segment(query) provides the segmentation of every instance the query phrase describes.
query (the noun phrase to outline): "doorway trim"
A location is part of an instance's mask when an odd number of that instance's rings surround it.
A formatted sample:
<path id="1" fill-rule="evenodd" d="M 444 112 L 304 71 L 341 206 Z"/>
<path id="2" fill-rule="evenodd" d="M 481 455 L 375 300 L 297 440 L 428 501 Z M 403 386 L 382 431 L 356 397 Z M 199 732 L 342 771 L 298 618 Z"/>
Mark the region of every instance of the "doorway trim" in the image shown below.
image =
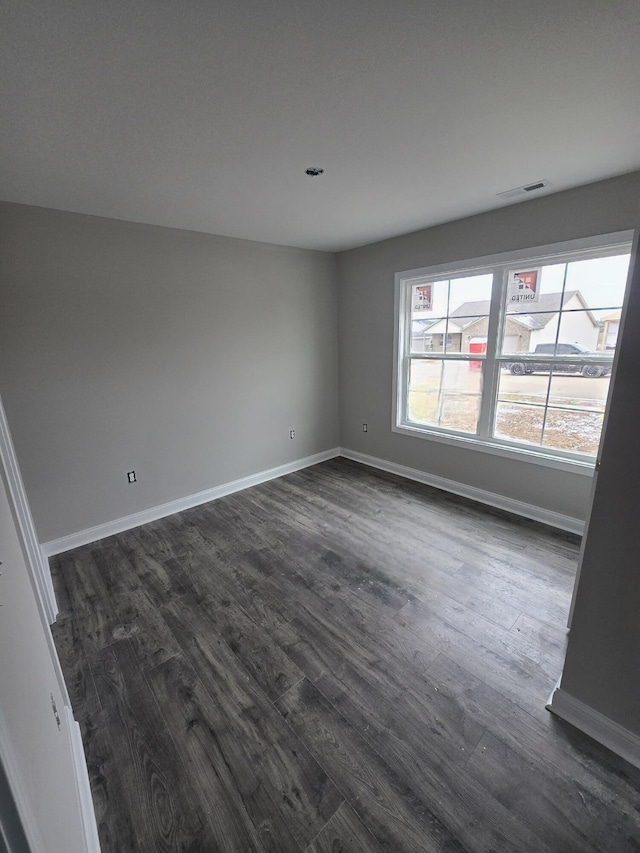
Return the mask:
<path id="1" fill-rule="evenodd" d="M 40 602 L 48 623 L 52 624 L 57 617 L 58 609 L 48 562 L 37 539 L 34 525 L 9 429 L 4 408 L 0 398 L 0 457 L 4 464 L 9 492 L 15 509 L 16 518 L 26 553 L 27 562 L 31 569 L 31 578 L 35 593 Z"/>

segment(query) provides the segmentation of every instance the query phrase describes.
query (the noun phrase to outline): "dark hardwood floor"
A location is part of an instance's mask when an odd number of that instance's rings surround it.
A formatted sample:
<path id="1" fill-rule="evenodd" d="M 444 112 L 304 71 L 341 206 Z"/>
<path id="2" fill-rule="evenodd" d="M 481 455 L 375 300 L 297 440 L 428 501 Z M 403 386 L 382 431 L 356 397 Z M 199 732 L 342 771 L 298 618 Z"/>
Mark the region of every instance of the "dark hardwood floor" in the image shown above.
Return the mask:
<path id="1" fill-rule="evenodd" d="M 339 458 L 62 555 L 50 561 L 61 613 L 53 630 L 75 712 L 82 729 L 103 853 L 138 851 L 318 853 L 465 851 L 574 853 L 640 851 L 640 772 L 549 714 L 544 705 L 563 667 L 568 609 L 578 553 L 578 540 Z"/>

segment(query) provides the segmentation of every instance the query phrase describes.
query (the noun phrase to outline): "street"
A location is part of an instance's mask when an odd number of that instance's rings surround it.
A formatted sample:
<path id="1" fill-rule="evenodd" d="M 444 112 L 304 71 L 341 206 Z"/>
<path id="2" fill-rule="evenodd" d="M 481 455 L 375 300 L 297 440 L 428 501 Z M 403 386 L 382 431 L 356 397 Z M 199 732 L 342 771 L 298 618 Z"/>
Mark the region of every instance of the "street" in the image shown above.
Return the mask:
<path id="1" fill-rule="evenodd" d="M 495 434 L 501 437 L 591 454 L 597 452 L 610 377 L 592 378 L 569 374 L 556 374 L 552 377 L 547 416 L 544 416 L 550 377 L 548 373 L 513 375 L 504 370 L 500 372 Z M 464 361 L 416 361 L 412 365 L 409 399 L 409 418 L 419 423 L 431 424 L 465 432 L 475 432 L 480 400 L 482 371 Z"/>
<path id="2" fill-rule="evenodd" d="M 595 409 L 603 411 L 606 403 L 610 377 L 590 378 L 568 374 L 554 374 L 551 385 L 551 402 L 562 406 L 561 400 L 571 400 L 571 405 L 583 405 L 591 410 Z M 501 371 L 500 384 L 500 396 L 507 395 L 511 401 L 521 396 L 529 402 L 533 398 L 545 400 L 549 381 L 549 374 L 512 375 L 506 371 Z"/>

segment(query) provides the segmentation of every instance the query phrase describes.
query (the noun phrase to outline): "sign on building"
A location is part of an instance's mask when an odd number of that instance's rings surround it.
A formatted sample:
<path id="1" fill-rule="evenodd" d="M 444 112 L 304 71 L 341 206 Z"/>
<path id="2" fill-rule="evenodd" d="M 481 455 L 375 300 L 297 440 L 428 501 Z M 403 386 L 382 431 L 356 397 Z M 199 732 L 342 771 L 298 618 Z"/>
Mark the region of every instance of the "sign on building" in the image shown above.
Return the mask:
<path id="1" fill-rule="evenodd" d="M 509 271 L 507 294 L 507 304 L 522 303 L 538 303 L 540 296 L 540 286 L 541 268 L 519 271 Z"/>
<path id="2" fill-rule="evenodd" d="M 425 285 L 418 285 L 414 287 L 414 300 L 413 311 L 431 311 L 433 307 L 433 284 L 427 284 Z"/>

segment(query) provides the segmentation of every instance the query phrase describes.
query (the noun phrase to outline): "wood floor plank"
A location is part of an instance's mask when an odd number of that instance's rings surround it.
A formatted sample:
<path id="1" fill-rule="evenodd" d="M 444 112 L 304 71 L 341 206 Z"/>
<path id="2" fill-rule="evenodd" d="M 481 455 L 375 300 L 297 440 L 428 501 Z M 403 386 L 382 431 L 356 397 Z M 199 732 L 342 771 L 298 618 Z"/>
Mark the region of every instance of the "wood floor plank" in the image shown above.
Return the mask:
<path id="1" fill-rule="evenodd" d="M 529 647 L 524 640 L 519 641 L 516 635 L 469 611 L 462 605 L 450 605 L 432 600 L 408 603 L 393 619 L 414 632 L 433 647 L 438 648 L 466 669 L 482 678 L 505 696 L 533 713 L 545 715 L 544 704 L 554 685 L 561 662 L 554 659 L 550 660 L 541 651 Z"/>
<path id="2" fill-rule="evenodd" d="M 296 515 L 286 537 L 281 535 L 283 541 L 277 552 L 270 552 L 274 574 L 289 575 L 293 568 L 294 573 L 312 579 L 316 577 L 327 584 L 347 587 L 386 615 L 392 615 L 410 599 L 411 593 L 405 589 L 383 568 L 363 559 L 359 553 L 351 551 L 343 545 L 339 551 L 332 549 L 326 535 L 319 535 L 298 524 Z"/>
<path id="3" fill-rule="evenodd" d="M 253 589 L 245 595 L 238 597 L 237 602 L 252 620 L 266 633 L 271 636 L 277 631 L 287 625 L 295 616 L 295 608 L 291 606 L 287 597 L 283 595 L 277 584 L 273 585 L 268 580 Z"/>
<path id="4" fill-rule="evenodd" d="M 477 588 L 461 575 L 466 566 L 462 566 L 455 574 L 447 574 L 440 572 L 431 572 L 423 590 L 415 597 L 417 601 L 433 601 L 435 597 L 444 596 L 444 602 L 464 606 L 466 610 L 473 612 L 495 624 L 508 630 L 512 628 L 522 613 L 522 607 L 517 607 L 492 591 Z"/>
<path id="5" fill-rule="evenodd" d="M 235 601 L 236 590 L 229 584 L 220 568 L 221 558 L 200 546 L 194 547 L 189 546 L 179 558 L 168 558 L 165 563 L 169 571 L 176 565 L 184 572 L 186 590 L 210 610 L 227 607 Z"/>
<path id="6" fill-rule="evenodd" d="M 640 851 L 640 771 L 549 714 L 543 706 L 562 668 L 566 641 L 566 618 L 578 556 L 578 538 L 343 459 L 332 460 L 53 558 L 52 575 L 61 612 L 53 633 L 84 742 L 103 853 L 140 851 L 314 853 L 345 851 L 468 851 L 472 853 L 581 853 L 597 850 Z"/>
<path id="7" fill-rule="evenodd" d="M 298 573 L 287 577 L 278 578 L 277 587 L 286 594 L 288 600 L 295 601 L 298 615 L 296 619 L 304 623 L 307 618 L 314 623 L 320 622 L 324 632 L 346 638 L 364 654 L 368 651 L 369 656 L 374 660 L 383 659 L 394 662 L 401 672 L 404 668 L 420 673 L 438 654 L 437 649 L 397 621 L 381 616 L 377 610 L 349 590 L 345 591 L 328 583 L 323 575 L 314 575 L 312 584 Z"/>
<path id="8" fill-rule="evenodd" d="M 276 512 L 289 515 L 292 525 L 324 538 L 327 546 L 333 549 L 347 547 L 355 548 L 365 561 L 384 574 L 385 566 L 380 560 L 380 550 L 373 544 L 382 538 L 385 548 L 393 546 L 397 553 L 394 567 L 399 584 L 419 584 L 431 565 L 440 569 L 454 571 L 462 565 L 462 561 L 451 556 L 446 550 L 430 547 L 423 552 L 419 552 L 403 538 L 393 538 L 378 521 L 371 521 L 360 517 L 357 525 L 342 513 L 332 511 L 321 503 L 315 502 L 307 495 L 307 503 L 305 508 L 300 489 L 288 482 L 283 486 L 279 481 L 275 481 L 264 502 Z M 295 506 L 295 515 L 290 509 Z"/>
<path id="9" fill-rule="evenodd" d="M 184 655 L 200 679 L 211 698 L 210 713 L 215 715 L 215 730 L 228 730 L 242 747 L 244 754 L 256 777 L 282 811 L 288 826 L 304 847 L 339 806 L 343 798 L 327 774 L 284 723 L 268 697 L 251 677 L 217 631 L 214 622 L 205 614 L 201 613 L 196 626 L 194 622 L 194 605 L 182 598 L 166 606 L 165 613 L 170 626 L 182 648 Z"/>
<path id="10" fill-rule="evenodd" d="M 79 724 L 84 735 L 89 719 L 94 717 L 102 710 L 89 664 L 83 650 L 82 641 L 77 624 L 71 616 L 64 616 L 56 621 L 51 627 L 52 633 L 65 680 L 75 719 Z"/>
<path id="11" fill-rule="evenodd" d="M 179 557 L 187 546 L 186 539 L 177 534 L 182 525 L 170 519 L 162 519 L 134 528 L 119 535 L 118 539 L 124 547 L 129 547 L 137 553 L 146 555 L 155 559 L 159 562 Z"/>
<path id="12" fill-rule="evenodd" d="M 374 837 L 365 827 L 351 807 L 344 803 L 336 812 L 308 847 L 306 853 L 382 853 L 383 849 Z"/>
<path id="13" fill-rule="evenodd" d="M 187 591 L 188 581 L 179 559 L 175 557 L 166 557 L 163 553 L 157 557 L 152 554 L 140 550 L 137 544 L 137 540 L 132 531 L 127 531 L 118 538 L 122 553 L 128 564 L 127 573 L 137 578 L 152 604 L 159 606 Z"/>
<path id="14" fill-rule="evenodd" d="M 121 641 L 102 651 L 92 660 L 92 668 L 102 707 L 108 715 L 112 750 L 124 790 L 137 793 L 130 801 L 131 817 L 136 829 L 141 850 L 150 849 L 161 851 L 216 851 L 225 849 L 214 837 L 205 811 L 197 807 L 196 790 L 189 781 L 176 786 L 174 779 L 185 777 L 187 770 L 170 736 L 162 715 L 153 701 L 147 684 L 141 676 L 127 641 Z"/>
<path id="15" fill-rule="evenodd" d="M 551 624 L 547 622 L 543 622 L 530 615 L 523 613 L 514 624 L 510 630 L 519 637 L 528 649 L 535 649 L 547 659 L 553 661 L 553 666 L 557 660 L 563 662 L 565 657 L 568 638 L 568 628 L 563 624 Z"/>
<path id="16" fill-rule="evenodd" d="M 113 631 L 122 627 L 119 617 L 107 603 L 109 598 L 105 584 L 96 567 L 91 548 L 86 547 L 60 555 L 58 563 L 63 584 L 67 591 L 71 609 L 70 613 L 78 627 L 82 646 L 86 655 L 91 655 L 109 645 L 113 640 Z"/>
<path id="17" fill-rule="evenodd" d="M 149 674 L 149 680 L 156 700 L 164 712 L 178 749 L 187 759 L 191 779 L 206 803 L 219 849 L 227 851 L 245 851 L 261 850 L 286 853 L 297 853 L 300 848 L 276 804 L 256 776 L 252 765 L 239 742 L 213 709 L 210 698 L 202 684 L 184 658 L 180 655 L 162 664 Z"/>
<path id="18" fill-rule="evenodd" d="M 344 663 L 339 678 L 331 668 L 314 682 L 319 690 L 389 766 L 393 766 L 407 784 L 427 802 L 446 803 L 441 814 L 442 822 L 456 830 L 456 836 L 470 845 L 470 849 L 485 850 L 500 849 L 541 850 L 540 840 L 536 838 L 493 797 L 487 795 L 482 785 L 469 779 L 464 768 L 485 729 L 462 705 L 439 690 L 438 685 L 425 682 L 420 690 L 413 678 L 409 688 L 403 690 L 394 685 L 387 674 L 387 680 L 376 679 L 368 669 L 359 670 L 357 659 L 351 658 L 352 667 Z"/>
<path id="19" fill-rule="evenodd" d="M 186 591 L 181 581 L 174 584 L 168 580 L 165 571 L 157 561 L 152 565 L 147 561 L 148 573 L 157 568 L 158 576 L 154 584 L 149 584 L 146 576 L 140 577 L 136 570 L 136 563 L 140 564 L 144 561 L 132 557 L 128 545 L 121 546 L 117 537 L 110 537 L 102 548 L 92 551 L 92 560 L 104 583 L 104 599 L 101 603 L 103 610 L 113 612 L 121 624 L 111 631 L 112 640 L 129 639 L 137 656 L 147 669 L 175 655 L 179 650 L 174 638 L 160 614 L 157 602 L 170 600 Z"/>
<path id="20" fill-rule="evenodd" d="M 115 733 L 112 718 L 108 710 L 91 715 L 82 731 L 83 744 L 97 826 L 102 853 L 142 853 L 145 843 L 148 838 L 146 823 L 138 818 L 139 813 L 135 805 L 136 795 L 132 796 L 127 790 L 121 777 L 117 759 L 112 744 L 112 738 Z M 131 760 L 127 754 L 127 764 Z"/>
<path id="21" fill-rule="evenodd" d="M 207 590 L 211 582 L 211 576 L 207 574 L 207 570 L 202 571 L 202 566 L 214 567 L 215 575 L 221 584 L 221 590 L 226 595 L 230 595 L 235 600 L 247 595 L 273 573 L 260 551 L 247 550 L 245 541 L 235 543 L 235 548 L 215 542 L 215 533 L 211 533 L 202 539 L 199 529 L 191 527 L 188 534 L 192 556 L 200 561 L 200 572 L 196 572 L 192 563 L 186 567 L 194 585 L 199 584 L 197 590 Z"/>
<path id="22" fill-rule="evenodd" d="M 361 513 L 354 512 L 355 506 L 350 493 L 341 488 L 341 481 L 339 477 L 323 489 L 325 478 L 309 490 L 309 481 L 303 470 L 293 475 L 292 480 L 298 480 L 297 507 L 300 513 L 300 504 L 308 506 L 310 516 L 319 506 L 316 496 L 321 494 L 324 505 L 328 505 L 337 517 L 345 517 L 358 526 L 365 521 L 367 525 L 363 532 L 382 544 L 388 545 L 394 540 L 394 549 L 398 548 L 398 533 L 401 541 L 397 553 L 401 560 L 405 556 L 411 560 L 424 549 L 429 555 L 428 565 L 444 570 L 454 571 L 465 561 L 473 558 L 477 552 L 465 537 L 457 534 L 450 522 L 450 513 L 441 511 L 437 506 L 431 514 L 430 523 L 427 529 L 416 528 L 416 521 L 422 521 L 422 505 L 413 500 L 403 500 L 400 492 L 400 499 L 392 502 L 380 498 L 378 491 L 379 483 L 367 492 L 370 510 L 364 520 Z M 330 532 L 335 533 L 333 526 Z"/>
<path id="23" fill-rule="evenodd" d="M 302 673 L 276 642 L 250 619 L 238 605 L 231 605 L 210 615 L 211 621 L 245 669 L 271 700 L 275 700 L 302 678 Z"/>
<path id="24" fill-rule="evenodd" d="M 335 590 L 335 583 L 342 584 L 360 598 L 376 609 L 384 616 L 390 618 L 414 597 L 413 593 L 394 582 L 392 578 L 376 571 L 356 557 L 349 555 L 349 559 L 339 560 L 333 551 L 329 550 L 324 553 L 322 559 L 332 576 L 337 579 L 332 583 L 328 577 L 329 585 Z"/>
<path id="25" fill-rule="evenodd" d="M 490 566 L 464 565 L 456 573 L 455 577 L 465 584 L 469 595 L 489 596 L 502 602 L 519 613 L 524 612 L 542 621 L 554 624 L 566 624 L 568 616 L 567 601 L 567 590 L 562 591 L 550 590 L 547 584 L 544 599 L 540 594 L 539 585 L 532 582 L 525 584 L 520 581 L 518 575 L 512 571 L 508 572 L 497 567 L 495 563 Z M 466 600 L 458 596 L 461 602 L 467 604 Z"/>
<path id="26" fill-rule="evenodd" d="M 461 851 L 465 849 L 451 834 L 425 802 L 421 801 L 367 744 L 351 724 L 347 722 L 306 678 L 275 703 L 289 724 L 304 741 L 320 763 L 327 767 L 352 806 L 385 851 L 427 853 L 444 850 Z"/>
<path id="27" fill-rule="evenodd" d="M 640 783 L 640 771 L 625 764 L 602 747 L 598 747 L 584 735 L 561 723 L 549 714 L 541 720 L 525 712 L 443 655 L 429 668 L 429 674 L 434 680 L 440 693 L 464 708 L 466 713 L 507 746 L 514 756 L 519 756 L 531 776 L 561 803 L 566 826 L 589 827 L 589 836 L 604 850 L 611 842 L 611 849 L 640 849 L 640 823 L 637 818 Z M 469 769 L 488 789 L 493 787 L 493 779 L 487 768 L 488 762 L 479 761 L 477 755 L 481 745 L 474 751 L 473 764 Z M 611 826 L 607 816 L 613 800 L 619 804 L 621 819 Z M 567 796 L 566 789 L 581 791 L 585 800 Z M 613 836 L 619 837 L 618 846 L 612 842 Z M 585 810 L 587 800 L 590 804 L 589 811 Z"/>
<path id="28" fill-rule="evenodd" d="M 194 529 L 194 544 L 199 539 L 205 546 L 213 543 L 220 554 L 227 557 L 232 557 L 240 551 L 257 550 L 277 546 L 278 540 L 267 526 L 255 521 L 254 514 L 244 502 L 238 510 L 232 495 L 215 502 L 215 507 L 205 509 L 197 508 L 193 515 Z"/>
<path id="29" fill-rule="evenodd" d="M 488 788 L 506 808 L 540 835 L 544 843 L 552 850 L 580 851 L 584 853 L 598 853 L 606 848 L 620 852 L 638 850 L 637 843 L 627 837 L 623 826 L 612 836 L 607 828 L 603 833 L 598 832 L 598 822 L 593 820 L 591 797 L 575 781 L 559 784 L 557 779 L 551 790 L 548 777 L 540 772 L 540 765 L 518 755 L 492 733 L 486 732 L 478 746 L 469 767 L 469 772 L 475 773 L 483 779 Z M 571 813 L 581 815 L 581 821 L 575 824 L 569 817 Z"/>
<path id="30" fill-rule="evenodd" d="M 433 536 L 444 537 L 444 549 L 459 556 L 463 563 L 476 561 L 480 554 L 492 560 L 498 556 L 508 562 L 516 555 L 518 564 L 531 555 L 531 566 L 534 571 L 543 571 L 546 565 L 553 569 L 551 576 L 555 579 L 560 571 L 571 582 L 575 573 L 575 556 L 580 537 L 561 531 L 554 531 L 539 524 L 430 487 L 404 480 L 395 475 L 369 469 L 357 463 L 341 459 L 323 463 L 322 482 L 329 480 L 337 491 L 345 491 L 343 485 L 346 474 L 354 486 L 353 492 L 376 513 L 383 513 L 393 531 L 406 531 L 408 537 L 416 541 L 417 547 L 429 546 Z M 315 478 L 315 472 L 300 471 L 293 476 Z M 306 484 L 318 488 L 313 479 L 308 479 Z"/>
<path id="31" fill-rule="evenodd" d="M 410 680 L 406 678 L 406 669 L 401 665 L 390 667 L 380 664 L 380 659 L 372 658 L 366 650 L 350 641 L 324 631 L 321 623 L 307 617 L 303 622 L 296 619 L 289 625 L 290 635 L 287 639 L 281 638 L 288 654 L 296 660 L 305 674 L 359 730 L 363 731 L 378 726 L 384 734 L 396 725 L 406 736 L 411 728 L 416 730 L 416 741 L 423 737 L 417 732 L 426 728 L 434 735 L 430 740 L 433 745 L 432 760 L 447 761 L 460 757 L 460 751 L 470 753 L 485 729 L 458 712 L 457 707 L 440 696 L 426 677 L 413 672 Z"/>

